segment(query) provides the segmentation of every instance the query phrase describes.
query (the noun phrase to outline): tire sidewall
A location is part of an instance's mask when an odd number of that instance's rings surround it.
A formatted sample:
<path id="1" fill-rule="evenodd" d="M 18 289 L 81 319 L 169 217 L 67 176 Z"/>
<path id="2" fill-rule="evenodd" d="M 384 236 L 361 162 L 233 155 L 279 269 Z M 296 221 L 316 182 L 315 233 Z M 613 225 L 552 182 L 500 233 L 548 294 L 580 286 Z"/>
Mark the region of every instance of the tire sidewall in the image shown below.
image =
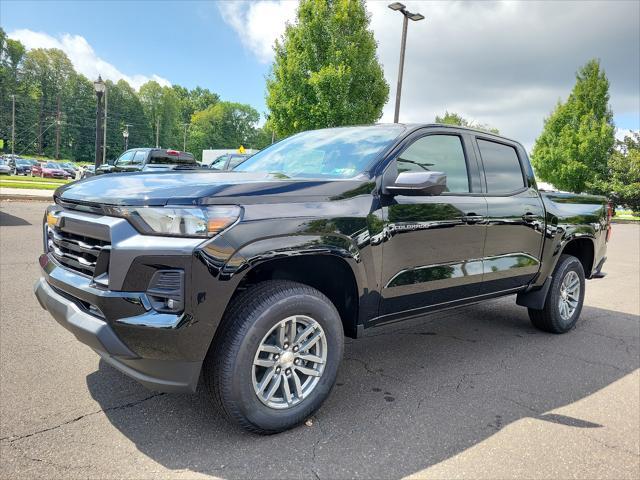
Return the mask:
<path id="1" fill-rule="evenodd" d="M 329 301 L 308 293 L 293 292 L 262 309 L 256 310 L 247 321 L 251 323 L 235 352 L 226 352 L 235 355 L 230 377 L 225 379 L 230 388 L 224 390 L 229 392 L 232 401 L 248 421 L 266 431 L 280 431 L 302 422 L 320 406 L 329 394 L 335 382 L 344 347 L 342 325 L 336 309 Z M 258 347 L 263 338 L 278 322 L 292 315 L 306 315 L 318 322 L 323 329 L 327 340 L 327 358 L 323 373 L 318 383 L 309 396 L 293 407 L 281 410 L 268 407 L 259 400 L 254 390 L 252 377 L 253 361 Z"/>
<path id="2" fill-rule="evenodd" d="M 550 301 L 548 306 L 550 316 L 551 314 L 553 324 L 561 331 L 565 332 L 571 330 L 575 325 L 580 316 L 583 305 L 585 294 L 585 277 L 583 268 L 581 263 L 576 257 L 568 257 L 561 262 L 555 273 L 551 292 L 548 300 Z M 561 286 L 567 274 L 572 271 L 578 274 L 580 285 L 579 300 L 576 309 L 572 315 L 568 320 L 563 319 L 560 313 L 559 307 L 560 293 Z"/>

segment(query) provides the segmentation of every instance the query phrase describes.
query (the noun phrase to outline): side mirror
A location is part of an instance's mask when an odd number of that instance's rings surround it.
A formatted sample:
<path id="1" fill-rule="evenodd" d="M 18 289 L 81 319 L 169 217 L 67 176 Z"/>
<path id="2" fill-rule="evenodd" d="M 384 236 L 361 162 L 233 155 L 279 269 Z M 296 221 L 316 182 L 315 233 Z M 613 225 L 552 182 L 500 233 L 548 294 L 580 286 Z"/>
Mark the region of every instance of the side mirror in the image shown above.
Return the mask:
<path id="1" fill-rule="evenodd" d="M 428 171 L 406 172 L 399 173 L 395 180 L 384 188 L 384 192 L 393 195 L 411 195 L 415 196 L 426 195 L 439 195 L 446 190 L 446 174 L 441 172 Z"/>
<path id="2" fill-rule="evenodd" d="M 114 159 L 108 159 L 107 162 L 108 165 L 113 165 L 111 166 L 115 165 L 116 160 Z"/>

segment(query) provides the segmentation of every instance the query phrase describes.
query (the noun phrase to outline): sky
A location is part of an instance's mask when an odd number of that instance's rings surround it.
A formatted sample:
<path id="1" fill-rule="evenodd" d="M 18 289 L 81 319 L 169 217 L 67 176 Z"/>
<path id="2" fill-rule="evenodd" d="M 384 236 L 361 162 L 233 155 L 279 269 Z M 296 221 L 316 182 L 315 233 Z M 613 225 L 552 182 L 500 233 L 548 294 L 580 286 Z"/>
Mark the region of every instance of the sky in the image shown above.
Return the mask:
<path id="1" fill-rule="evenodd" d="M 427 19 L 409 24 L 400 118 L 400 122 L 431 122 L 446 110 L 456 112 L 471 120 L 498 128 L 502 134 L 517 139 L 530 149 L 543 126 L 543 122 L 559 100 L 565 100 L 575 81 L 575 71 L 593 57 L 600 59 L 610 81 L 611 104 L 619 138 L 630 130 L 640 130 L 640 2 L 633 0 L 607 1 L 540 1 L 478 2 L 464 1 L 426 2 L 405 0 L 408 9 L 422 13 Z M 165 85 L 177 84 L 190 88 L 201 86 L 216 92 L 225 100 L 248 103 L 265 115 L 265 79 L 273 59 L 272 44 L 283 33 L 286 22 L 295 20 L 296 0 L 216 1 L 57 1 L 1 0 L 0 5 L 0 24 L 11 38 L 19 39 L 29 48 L 60 48 L 66 52 L 77 70 L 90 78 L 126 79 L 136 88 L 151 78 Z M 381 121 L 392 122 L 402 22 L 400 14 L 387 8 L 387 1 L 367 1 L 378 52 L 391 91 Z"/>

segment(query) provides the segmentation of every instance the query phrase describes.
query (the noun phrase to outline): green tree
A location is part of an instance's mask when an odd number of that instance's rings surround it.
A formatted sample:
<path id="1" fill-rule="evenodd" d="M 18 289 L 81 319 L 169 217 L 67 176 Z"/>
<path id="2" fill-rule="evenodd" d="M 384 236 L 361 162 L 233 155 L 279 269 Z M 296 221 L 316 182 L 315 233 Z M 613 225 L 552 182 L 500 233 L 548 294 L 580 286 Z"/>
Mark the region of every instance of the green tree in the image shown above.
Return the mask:
<path id="1" fill-rule="evenodd" d="M 19 90 L 19 69 L 23 60 L 26 50 L 24 46 L 18 41 L 7 38 L 6 34 L 2 28 L 0 28 L 0 138 L 7 140 L 11 138 L 11 116 L 12 102 L 11 95 L 17 95 L 21 93 Z M 5 149 L 10 150 L 10 143 L 5 140 Z"/>
<path id="2" fill-rule="evenodd" d="M 625 137 L 623 141 L 617 141 L 617 146 L 608 161 L 609 174 L 605 189 L 612 193 L 613 200 L 617 204 L 622 205 L 636 212 L 640 213 L 640 132 L 635 132 Z"/>
<path id="3" fill-rule="evenodd" d="M 543 131 L 536 141 L 532 154 L 532 163 L 539 178 L 552 184 L 561 189 L 576 192 L 605 193 L 601 190 L 606 183 L 608 171 L 608 160 L 615 143 L 613 115 L 609 105 L 609 82 L 598 61 L 594 59 L 581 68 L 576 76 L 576 83 L 566 102 L 559 102 L 555 110 L 545 121 Z"/>
<path id="4" fill-rule="evenodd" d="M 202 150 L 212 148 L 238 148 L 241 144 L 251 148 L 249 141 L 256 137 L 256 125 L 259 119 L 259 112 L 247 105 L 230 102 L 219 102 L 204 110 L 196 113 L 192 116 L 188 146 L 187 150 L 191 152 L 199 159 L 201 158 Z"/>
<path id="5" fill-rule="evenodd" d="M 64 52 L 58 49 L 33 49 L 26 53 L 22 67 L 23 73 L 23 78 L 30 96 L 38 101 L 38 108 L 37 129 L 35 141 L 37 148 L 37 153 L 51 155 L 55 153 L 55 125 L 57 117 L 58 105 L 62 106 L 63 99 L 69 99 L 68 91 L 69 81 L 75 73 L 72 64 Z"/>
<path id="6" fill-rule="evenodd" d="M 496 134 L 500 134 L 498 129 L 484 124 L 480 124 L 469 121 L 460 115 L 454 112 L 445 111 L 445 113 L 442 117 L 437 115 L 435 118 L 436 123 L 451 125 L 455 125 L 472 128 L 485 131 Z"/>
<path id="7" fill-rule="evenodd" d="M 278 136 L 286 136 L 303 130 L 344 125 L 372 123 L 379 119 L 388 97 L 389 88 L 376 54 L 377 45 L 373 33 L 369 28 L 370 19 L 363 0 L 302 0 L 298 8 L 295 24 L 288 24 L 282 39 L 275 42 L 275 60 L 267 80 L 267 105 L 270 111 L 269 128 L 274 128 Z"/>

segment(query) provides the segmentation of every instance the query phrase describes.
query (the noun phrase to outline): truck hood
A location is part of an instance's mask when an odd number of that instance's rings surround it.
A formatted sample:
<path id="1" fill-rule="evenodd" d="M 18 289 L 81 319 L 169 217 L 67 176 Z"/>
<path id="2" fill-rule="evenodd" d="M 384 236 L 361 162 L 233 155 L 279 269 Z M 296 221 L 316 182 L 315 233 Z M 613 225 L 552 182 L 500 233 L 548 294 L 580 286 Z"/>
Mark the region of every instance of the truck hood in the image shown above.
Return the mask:
<path id="1" fill-rule="evenodd" d="M 343 198 L 370 192 L 373 186 L 368 178 L 344 180 L 310 179 L 297 179 L 279 178 L 275 174 L 245 172 L 196 170 L 196 171 L 149 173 L 142 172 L 109 174 L 92 177 L 62 186 L 55 191 L 54 198 L 58 201 L 73 203 L 107 205 L 151 206 L 174 205 L 198 205 L 222 203 L 269 203 L 282 202 L 285 196 L 287 202 L 305 201 L 303 199 L 323 197 L 327 199 Z"/>

